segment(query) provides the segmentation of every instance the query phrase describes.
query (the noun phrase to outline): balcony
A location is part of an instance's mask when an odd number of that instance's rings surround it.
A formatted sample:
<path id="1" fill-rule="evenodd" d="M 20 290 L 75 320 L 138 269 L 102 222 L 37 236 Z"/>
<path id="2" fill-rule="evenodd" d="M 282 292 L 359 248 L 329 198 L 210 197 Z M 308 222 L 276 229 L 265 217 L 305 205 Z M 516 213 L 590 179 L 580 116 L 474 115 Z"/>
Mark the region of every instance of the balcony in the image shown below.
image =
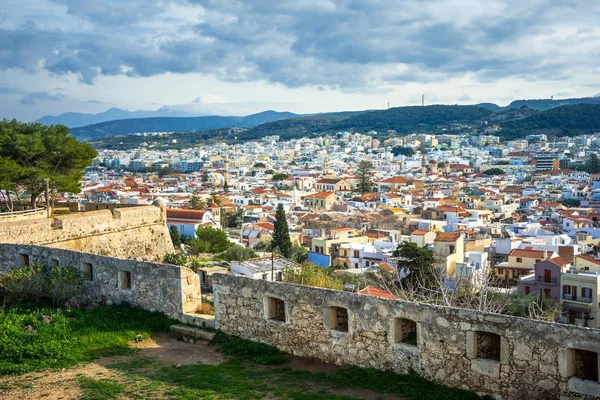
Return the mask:
<path id="1" fill-rule="evenodd" d="M 574 301 L 583 303 L 590 304 L 592 303 L 593 299 L 588 297 L 581 297 L 575 296 L 568 294 L 563 294 L 562 297 L 563 300 Z"/>
<path id="2" fill-rule="evenodd" d="M 537 282 L 543 283 L 552 284 L 556 285 L 558 282 L 558 278 L 556 277 L 548 277 L 541 275 L 537 275 L 536 278 Z"/>

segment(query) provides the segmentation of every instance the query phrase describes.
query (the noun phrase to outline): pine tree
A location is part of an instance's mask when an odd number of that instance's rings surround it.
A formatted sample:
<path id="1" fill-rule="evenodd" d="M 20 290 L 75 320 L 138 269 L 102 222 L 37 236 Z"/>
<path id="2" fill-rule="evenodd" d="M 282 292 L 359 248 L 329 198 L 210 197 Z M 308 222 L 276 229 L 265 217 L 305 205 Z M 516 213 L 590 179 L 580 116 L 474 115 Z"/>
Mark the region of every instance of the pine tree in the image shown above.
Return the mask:
<path id="1" fill-rule="evenodd" d="M 363 159 L 358 165 L 357 173 L 356 174 L 359 180 L 358 185 L 358 191 L 363 194 L 370 192 L 372 187 L 371 171 L 374 165 L 369 161 Z"/>
<path id="2" fill-rule="evenodd" d="M 289 258 L 291 254 L 292 247 L 291 240 L 289 234 L 289 230 L 286 218 L 285 211 L 282 204 L 278 204 L 276 212 L 276 220 L 274 226 L 274 230 L 272 239 L 271 244 L 271 251 L 277 248 L 284 257 Z"/>
<path id="3" fill-rule="evenodd" d="M 206 202 L 195 193 L 191 196 L 191 197 L 190 201 L 188 205 L 188 208 L 194 210 L 203 210 L 206 206 Z"/>
<path id="4" fill-rule="evenodd" d="M 594 174 L 600 172 L 600 160 L 596 154 L 592 153 L 588 157 L 585 164 L 586 169 L 588 173 Z"/>
<path id="5" fill-rule="evenodd" d="M 225 193 L 229 192 L 229 186 L 227 181 L 224 181 L 223 189 Z"/>
<path id="6" fill-rule="evenodd" d="M 181 245 L 181 235 L 175 225 L 172 225 L 169 229 L 170 236 L 173 243 L 173 246 L 177 248 Z"/>

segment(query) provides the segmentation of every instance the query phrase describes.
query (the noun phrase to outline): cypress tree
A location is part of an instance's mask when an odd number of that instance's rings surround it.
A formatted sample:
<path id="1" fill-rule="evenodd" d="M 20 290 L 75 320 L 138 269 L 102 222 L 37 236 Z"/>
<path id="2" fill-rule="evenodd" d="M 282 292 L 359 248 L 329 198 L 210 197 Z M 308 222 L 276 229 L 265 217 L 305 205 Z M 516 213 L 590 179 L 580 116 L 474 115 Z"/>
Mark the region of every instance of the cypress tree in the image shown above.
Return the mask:
<path id="1" fill-rule="evenodd" d="M 271 249 L 272 251 L 277 248 L 284 257 L 289 258 L 291 254 L 292 245 L 290 239 L 288 226 L 284 209 L 282 204 L 278 204 L 276 212 L 276 220 L 274 226 L 274 231 L 271 243 Z"/>

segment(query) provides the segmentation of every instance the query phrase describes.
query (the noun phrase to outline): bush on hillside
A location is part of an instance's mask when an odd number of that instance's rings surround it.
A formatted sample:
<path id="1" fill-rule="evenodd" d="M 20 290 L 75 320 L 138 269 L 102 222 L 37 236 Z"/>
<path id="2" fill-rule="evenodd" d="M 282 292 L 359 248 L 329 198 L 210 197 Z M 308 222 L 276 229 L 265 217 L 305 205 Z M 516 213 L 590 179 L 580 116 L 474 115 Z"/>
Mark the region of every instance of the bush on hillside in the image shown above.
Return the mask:
<path id="1" fill-rule="evenodd" d="M 33 302 L 45 302 L 50 303 L 54 306 L 63 306 L 70 298 L 79 298 L 83 293 L 84 278 L 82 272 L 75 268 L 71 267 L 60 267 L 62 266 L 49 267 L 37 264 L 33 264 L 23 268 L 10 271 L 0 277 L 0 289 L 6 301 L 10 304 Z"/>

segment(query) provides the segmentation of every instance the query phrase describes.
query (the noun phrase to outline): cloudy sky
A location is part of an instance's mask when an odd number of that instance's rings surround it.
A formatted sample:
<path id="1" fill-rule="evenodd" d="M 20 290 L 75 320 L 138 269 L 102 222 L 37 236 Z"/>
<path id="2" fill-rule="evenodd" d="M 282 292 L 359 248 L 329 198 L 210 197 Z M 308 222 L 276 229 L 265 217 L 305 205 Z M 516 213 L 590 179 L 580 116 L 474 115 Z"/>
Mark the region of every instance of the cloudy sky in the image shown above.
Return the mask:
<path id="1" fill-rule="evenodd" d="M 0 117 L 34 120 L 45 114 L 57 114 L 68 111 L 99 112 L 114 107 L 133 110 L 165 107 L 196 113 L 244 114 L 269 109 L 310 112 L 380 108 L 419 104 L 423 93 L 428 103 L 467 104 L 488 101 L 504 105 L 517 98 L 584 97 L 600 93 L 600 3 L 596 0 L 389 0 L 164 0 L 1 0 L 0 5 Z"/>

